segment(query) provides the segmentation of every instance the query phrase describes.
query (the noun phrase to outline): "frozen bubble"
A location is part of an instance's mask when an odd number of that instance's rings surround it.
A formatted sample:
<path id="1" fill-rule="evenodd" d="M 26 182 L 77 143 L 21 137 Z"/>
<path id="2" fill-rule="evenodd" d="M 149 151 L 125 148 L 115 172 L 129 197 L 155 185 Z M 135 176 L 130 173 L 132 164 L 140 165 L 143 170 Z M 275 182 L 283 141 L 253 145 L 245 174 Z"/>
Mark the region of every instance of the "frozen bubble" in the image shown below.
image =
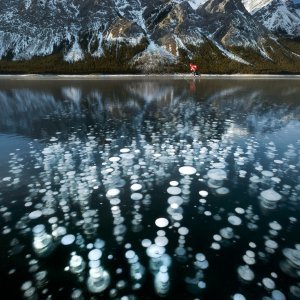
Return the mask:
<path id="1" fill-rule="evenodd" d="M 31 212 L 28 217 L 30 218 L 28 219 L 34 220 L 32 219 L 36 219 L 42 216 L 42 211 L 38 210 Z"/>
<path id="2" fill-rule="evenodd" d="M 211 216 L 213 214 L 209 211 L 205 211 L 204 214 L 206 216 Z"/>
<path id="3" fill-rule="evenodd" d="M 2 180 L 2 181 L 7 182 L 11 180 L 11 177 L 4 177 Z"/>
<path id="4" fill-rule="evenodd" d="M 248 265 L 252 265 L 255 264 L 255 259 L 246 255 L 244 255 L 243 258 L 244 262 Z"/>
<path id="5" fill-rule="evenodd" d="M 196 173 L 197 172 L 195 168 L 190 166 L 184 166 L 179 168 L 179 173 L 182 175 L 192 175 Z"/>
<path id="6" fill-rule="evenodd" d="M 131 195 L 131 199 L 135 201 L 138 201 L 142 199 L 143 197 L 144 196 L 140 193 L 134 193 Z"/>
<path id="7" fill-rule="evenodd" d="M 199 191 L 199 195 L 202 197 L 207 197 L 208 196 L 208 192 L 204 190 L 200 190 L 202 191 Z"/>
<path id="8" fill-rule="evenodd" d="M 110 157 L 109 160 L 111 162 L 118 162 L 120 159 L 120 157 Z"/>
<path id="9" fill-rule="evenodd" d="M 120 150 L 121 153 L 126 153 L 130 152 L 130 149 L 126 148 L 123 148 L 121 149 Z"/>
<path id="10" fill-rule="evenodd" d="M 249 242 L 249 246 L 253 249 L 256 248 L 256 244 L 253 242 Z"/>
<path id="11" fill-rule="evenodd" d="M 254 258 L 255 257 L 255 253 L 251 250 L 247 250 L 246 253 L 247 256 L 251 258 Z"/>
<path id="12" fill-rule="evenodd" d="M 66 245 L 71 245 L 75 240 L 75 236 L 71 234 L 67 234 L 69 235 L 65 235 L 61 240 L 61 244 Z"/>
<path id="13" fill-rule="evenodd" d="M 225 195 L 229 193 L 229 189 L 225 187 L 221 187 L 216 189 L 216 193 L 220 195 Z"/>
<path id="14" fill-rule="evenodd" d="M 224 169 L 226 167 L 224 163 L 220 162 L 215 162 L 217 163 L 213 163 L 212 166 L 213 168 L 220 169 Z"/>
<path id="15" fill-rule="evenodd" d="M 111 188 L 113 189 L 109 189 L 106 194 L 107 199 L 108 198 L 112 198 L 116 197 L 120 194 L 120 190 L 115 188 Z"/>
<path id="16" fill-rule="evenodd" d="M 271 229 L 278 231 L 282 229 L 282 226 L 276 221 L 272 221 L 274 222 L 270 222 L 269 225 Z"/>
<path id="17" fill-rule="evenodd" d="M 270 177 L 270 178 L 274 176 L 274 173 L 270 171 L 266 170 L 263 170 L 261 173 L 262 175 L 266 177 Z"/>
<path id="18" fill-rule="evenodd" d="M 181 193 L 181 189 L 178 187 L 170 187 L 167 189 L 167 193 L 171 195 L 179 195 Z"/>
<path id="19" fill-rule="evenodd" d="M 246 299 L 242 294 L 238 293 L 237 293 L 233 295 L 233 300 L 246 300 Z"/>
<path id="20" fill-rule="evenodd" d="M 207 176 L 211 179 L 219 181 L 223 180 L 227 178 L 227 176 L 226 172 L 222 169 L 210 169 L 207 174 Z"/>
<path id="21" fill-rule="evenodd" d="M 204 254 L 202 253 L 197 253 L 195 257 L 197 261 L 200 261 L 201 262 L 206 260 L 206 258 Z"/>
<path id="22" fill-rule="evenodd" d="M 92 261 L 95 260 L 99 260 L 102 256 L 102 251 L 99 249 L 95 249 L 91 250 L 88 254 L 88 259 Z"/>
<path id="23" fill-rule="evenodd" d="M 187 235 L 189 232 L 188 228 L 184 227 L 180 227 L 178 230 L 178 233 L 181 235 Z"/>
<path id="24" fill-rule="evenodd" d="M 274 163 L 279 164 L 283 164 L 283 161 L 281 160 L 274 160 Z"/>
<path id="25" fill-rule="evenodd" d="M 155 244 L 162 247 L 166 246 L 168 243 L 168 239 L 164 236 L 159 236 L 155 238 Z"/>
<path id="26" fill-rule="evenodd" d="M 297 249 L 286 248 L 282 251 L 284 256 L 288 259 L 290 263 L 298 269 L 300 269 L 300 250 L 298 249 Z"/>
<path id="27" fill-rule="evenodd" d="M 273 240 L 267 240 L 265 243 L 265 245 L 267 248 L 276 249 L 278 248 L 278 243 Z"/>
<path id="28" fill-rule="evenodd" d="M 239 207 L 235 208 L 235 212 L 239 214 L 244 214 L 245 212 L 246 211 L 242 208 Z"/>
<path id="29" fill-rule="evenodd" d="M 220 235 L 216 234 L 214 236 L 213 234 L 213 239 L 216 241 L 221 241 L 222 239 L 222 237 Z"/>
<path id="30" fill-rule="evenodd" d="M 155 244 L 153 244 L 149 246 L 146 251 L 147 255 L 151 258 L 158 258 L 162 256 L 165 252 L 165 248 L 157 245 Z"/>
<path id="31" fill-rule="evenodd" d="M 262 281 L 263 284 L 266 289 L 271 290 L 275 289 L 275 283 L 272 279 L 268 278 L 263 278 Z"/>
<path id="32" fill-rule="evenodd" d="M 179 182 L 177 181 L 172 181 L 171 180 L 170 185 L 174 187 L 179 185 Z"/>
<path id="33" fill-rule="evenodd" d="M 257 176 L 255 175 L 249 178 L 249 180 L 253 183 L 258 183 L 262 180 Z"/>
<path id="34" fill-rule="evenodd" d="M 241 225 L 242 221 L 238 216 L 233 215 L 228 217 L 228 222 L 232 225 L 237 226 Z"/>
<path id="35" fill-rule="evenodd" d="M 175 250 L 176 255 L 180 256 L 184 256 L 186 253 L 186 252 L 185 248 L 181 247 L 177 247 Z"/>
<path id="36" fill-rule="evenodd" d="M 183 204 L 183 199 L 179 196 L 172 196 L 168 198 L 168 202 L 170 205 L 175 204 L 177 204 L 179 206 Z"/>
<path id="37" fill-rule="evenodd" d="M 130 188 L 132 191 L 136 192 L 141 190 L 142 189 L 142 185 L 137 183 L 133 184 L 132 184 Z"/>
<path id="38" fill-rule="evenodd" d="M 127 252 L 126 250 L 125 257 L 129 260 L 133 259 L 136 255 L 134 251 L 132 250 L 128 250 Z"/>
<path id="39" fill-rule="evenodd" d="M 233 238 L 234 234 L 233 229 L 230 227 L 224 227 L 226 228 L 222 228 L 220 231 L 220 235 L 224 238 L 229 239 Z"/>
<path id="40" fill-rule="evenodd" d="M 248 265 L 243 265 L 245 266 L 239 266 L 237 270 L 238 274 L 242 280 L 243 279 L 245 281 L 249 282 L 253 280 L 255 276 L 253 271 L 252 271 Z"/>
<path id="41" fill-rule="evenodd" d="M 158 236 L 165 236 L 166 234 L 167 233 L 163 230 L 158 230 L 157 233 Z"/>
<path id="42" fill-rule="evenodd" d="M 269 189 L 267 190 L 262 191 L 260 195 L 261 195 L 261 196 L 264 200 L 272 202 L 276 202 L 282 199 L 281 195 L 272 189 Z"/>
<path id="43" fill-rule="evenodd" d="M 206 283 L 203 281 L 199 281 L 198 286 L 201 290 L 202 289 L 206 288 Z"/>
<path id="44" fill-rule="evenodd" d="M 284 294 L 280 291 L 278 290 L 273 290 L 271 296 L 272 294 L 272 300 L 286 300 L 286 298 Z"/>
<path id="45" fill-rule="evenodd" d="M 220 244 L 215 242 L 214 241 L 211 245 L 211 248 L 215 250 L 220 250 L 221 248 Z"/>
<path id="46" fill-rule="evenodd" d="M 162 228 L 168 226 L 169 222 L 168 219 L 164 218 L 159 218 L 155 220 L 155 225 L 158 227 Z"/>
<path id="47" fill-rule="evenodd" d="M 146 248 L 147 248 L 152 244 L 151 240 L 147 239 L 143 239 L 142 242 L 142 246 Z"/>

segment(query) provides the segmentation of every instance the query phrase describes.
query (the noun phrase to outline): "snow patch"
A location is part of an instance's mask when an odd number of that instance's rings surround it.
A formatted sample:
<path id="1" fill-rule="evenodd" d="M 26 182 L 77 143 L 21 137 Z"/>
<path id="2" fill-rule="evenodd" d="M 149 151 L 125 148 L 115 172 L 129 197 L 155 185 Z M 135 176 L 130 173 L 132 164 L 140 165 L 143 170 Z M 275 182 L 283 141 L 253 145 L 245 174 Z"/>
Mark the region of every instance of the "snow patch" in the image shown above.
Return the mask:
<path id="1" fill-rule="evenodd" d="M 208 1 L 209 0 L 192 0 L 188 1 L 189 5 L 195 10 L 196 10 L 202 5 Z"/>
<path id="2" fill-rule="evenodd" d="M 221 51 L 223 55 L 231 59 L 244 64 L 249 65 L 250 65 L 250 63 L 236 55 L 231 52 L 227 50 L 218 43 L 215 41 L 211 40 L 217 48 Z"/>
<path id="3" fill-rule="evenodd" d="M 263 7 L 267 5 L 273 1 L 274 0 L 242 0 L 242 2 L 244 5 L 246 9 L 250 14 L 254 14 L 255 12 L 259 10 Z"/>
<path id="4" fill-rule="evenodd" d="M 84 59 L 84 54 L 78 42 L 78 38 L 76 37 L 74 42 L 71 48 L 68 53 L 64 56 L 64 60 L 68 62 L 76 62 Z"/>

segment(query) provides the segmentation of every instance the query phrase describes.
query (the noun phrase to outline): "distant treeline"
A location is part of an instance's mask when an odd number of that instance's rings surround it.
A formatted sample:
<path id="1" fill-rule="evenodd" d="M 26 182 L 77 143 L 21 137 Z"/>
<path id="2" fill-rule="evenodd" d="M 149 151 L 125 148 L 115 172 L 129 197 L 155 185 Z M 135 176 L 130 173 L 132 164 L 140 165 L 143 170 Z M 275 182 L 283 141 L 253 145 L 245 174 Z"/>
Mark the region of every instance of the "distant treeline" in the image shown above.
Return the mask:
<path id="1" fill-rule="evenodd" d="M 249 49 L 234 47 L 228 50 L 247 61 L 249 65 L 243 64 L 230 59 L 222 54 L 214 44 L 209 41 L 200 47 L 188 46 L 189 50 L 194 54 L 192 61 L 198 65 L 200 69 L 200 73 L 209 74 L 227 74 L 244 73 L 267 74 L 300 74 L 300 41 L 296 40 L 281 40 L 265 46 L 264 50 L 268 54 L 269 58 L 256 51 Z M 43 57 L 36 57 L 30 60 L 14 61 L 12 55 L 8 55 L 4 59 L 0 60 L 0 73 L 5 74 L 28 74 L 32 73 L 41 74 L 93 74 L 97 73 L 106 74 L 137 74 L 142 72 L 130 63 L 131 59 L 148 46 L 144 43 L 135 47 L 117 46 L 106 48 L 104 56 L 97 58 L 87 55 L 84 60 L 73 63 L 68 63 L 63 60 L 63 51 L 58 51 L 51 55 Z M 184 73 L 189 72 L 189 66 L 190 59 L 186 51 L 180 49 L 180 56 L 177 64 L 152 69 L 154 73 Z"/>

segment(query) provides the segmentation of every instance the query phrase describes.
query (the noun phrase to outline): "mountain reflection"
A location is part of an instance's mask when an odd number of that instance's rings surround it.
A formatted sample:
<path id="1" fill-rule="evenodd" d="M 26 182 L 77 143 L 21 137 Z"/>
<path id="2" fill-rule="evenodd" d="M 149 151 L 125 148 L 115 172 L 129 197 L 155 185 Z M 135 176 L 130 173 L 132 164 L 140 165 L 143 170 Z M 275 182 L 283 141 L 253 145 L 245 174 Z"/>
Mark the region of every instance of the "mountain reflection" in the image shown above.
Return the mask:
<path id="1" fill-rule="evenodd" d="M 113 80 L 73 82 L 69 81 L 21 81 L 7 82 L 0 90 L 0 132 L 5 133 L 12 133 L 32 137 L 39 138 L 45 135 L 51 135 L 57 131 L 68 128 L 75 127 L 79 120 L 82 125 L 104 124 L 108 120 L 124 121 L 133 127 L 138 126 L 143 120 L 145 116 L 156 118 L 158 122 L 173 120 L 174 123 L 179 122 L 177 114 L 184 114 L 184 120 L 191 119 L 197 114 L 203 116 L 203 124 L 209 122 L 209 118 L 215 118 L 220 122 L 230 119 L 234 124 L 235 130 L 242 132 L 260 133 L 267 131 L 274 131 L 285 126 L 294 120 L 299 120 L 299 107 L 298 103 L 300 92 L 297 81 L 277 81 L 233 80 L 190 80 L 127 80 L 119 81 Z"/>

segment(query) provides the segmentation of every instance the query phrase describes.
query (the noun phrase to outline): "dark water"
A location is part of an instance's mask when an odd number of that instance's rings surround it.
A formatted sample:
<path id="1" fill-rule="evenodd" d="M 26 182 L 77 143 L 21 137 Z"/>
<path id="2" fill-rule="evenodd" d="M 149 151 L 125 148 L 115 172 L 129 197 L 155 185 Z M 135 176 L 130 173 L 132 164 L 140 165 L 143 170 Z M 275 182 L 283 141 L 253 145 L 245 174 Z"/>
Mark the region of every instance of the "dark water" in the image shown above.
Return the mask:
<path id="1" fill-rule="evenodd" d="M 97 81 L 39 80 L 0 80 L 0 228 L 1 290 L 8 294 L 7 299 L 201 299 L 299 299 L 300 281 L 299 195 L 300 187 L 299 165 L 300 135 L 300 80 L 270 80 L 126 79 Z"/>

